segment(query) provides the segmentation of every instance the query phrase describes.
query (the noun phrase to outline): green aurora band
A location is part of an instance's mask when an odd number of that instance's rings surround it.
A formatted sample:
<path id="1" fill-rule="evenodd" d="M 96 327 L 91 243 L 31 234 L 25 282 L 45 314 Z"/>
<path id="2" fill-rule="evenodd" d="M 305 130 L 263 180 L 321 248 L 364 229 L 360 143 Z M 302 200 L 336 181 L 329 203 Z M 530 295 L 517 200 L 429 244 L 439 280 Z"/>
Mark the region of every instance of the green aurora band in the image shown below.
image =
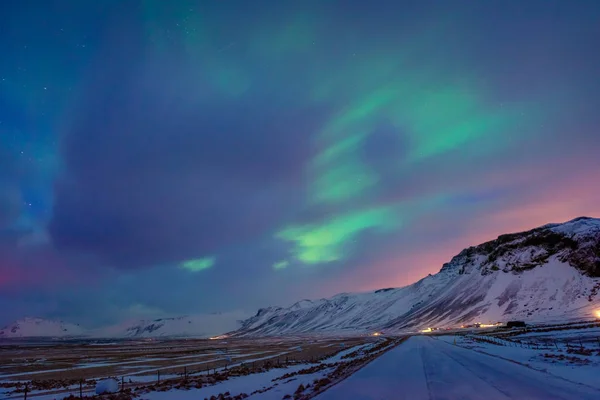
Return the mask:
<path id="1" fill-rule="evenodd" d="M 181 263 L 181 268 L 185 269 L 192 272 L 197 272 L 211 268 L 216 263 L 216 257 L 208 257 L 190 260 Z"/>

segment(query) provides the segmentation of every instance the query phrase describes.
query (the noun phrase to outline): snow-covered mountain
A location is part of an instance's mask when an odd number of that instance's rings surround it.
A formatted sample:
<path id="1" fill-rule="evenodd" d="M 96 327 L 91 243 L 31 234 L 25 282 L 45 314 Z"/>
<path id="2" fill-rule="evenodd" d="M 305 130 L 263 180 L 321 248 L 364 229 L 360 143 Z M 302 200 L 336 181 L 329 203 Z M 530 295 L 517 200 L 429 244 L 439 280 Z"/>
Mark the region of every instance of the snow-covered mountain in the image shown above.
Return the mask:
<path id="1" fill-rule="evenodd" d="M 63 338 L 144 338 L 167 337 L 183 337 L 206 338 L 237 329 L 241 326 L 241 322 L 250 315 L 237 311 L 235 312 L 206 314 L 202 314 L 150 320 L 141 320 L 97 329 L 89 330 L 80 326 L 60 321 L 55 321 L 36 318 L 25 318 L 9 325 L 0 330 L 0 339 L 31 338 L 50 338 L 54 339 Z"/>
<path id="2" fill-rule="evenodd" d="M 419 329 L 429 326 L 450 327 L 470 323 L 500 322 L 515 319 L 534 321 L 548 321 L 593 318 L 600 304 L 600 220 L 582 217 L 563 224 L 551 224 L 525 232 L 499 236 L 496 240 L 465 249 L 442 267 L 440 271 L 406 287 L 385 289 L 367 293 L 339 294 L 331 298 L 314 301 L 304 300 L 287 308 L 273 307 L 260 309 L 256 315 L 243 322 L 242 328 L 234 335 L 275 335 L 309 333 L 371 332 L 375 330 L 394 332 Z"/>
<path id="3" fill-rule="evenodd" d="M 24 318 L 13 323 L 5 327 L 0 330 L 0 339 L 7 338 L 40 338 L 75 337 L 85 335 L 85 329 L 77 325 L 68 323 L 61 321 L 55 321 L 36 318 Z"/>
<path id="4" fill-rule="evenodd" d="M 170 337 L 186 337 L 205 338 L 218 335 L 223 333 L 237 329 L 241 326 L 241 322 L 249 315 L 241 312 L 230 312 L 227 313 L 202 314 L 150 320 L 143 320 L 107 328 L 90 333 L 91 336 L 100 337 L 127 338 Z"/>

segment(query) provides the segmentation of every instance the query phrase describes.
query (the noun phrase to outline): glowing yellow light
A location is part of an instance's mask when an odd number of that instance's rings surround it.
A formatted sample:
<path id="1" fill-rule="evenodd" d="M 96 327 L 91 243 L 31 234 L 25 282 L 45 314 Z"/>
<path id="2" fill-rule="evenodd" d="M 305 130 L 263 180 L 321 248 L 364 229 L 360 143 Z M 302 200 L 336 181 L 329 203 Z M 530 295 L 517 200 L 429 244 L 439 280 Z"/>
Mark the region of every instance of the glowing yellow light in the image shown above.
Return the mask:
<path id="1" fill-rule="evenodd" d="M 209 337 L 209 340 L 217 340 L 224 339 L 228 337 L 227 335 L 218 335 L 220 336 Z"/>
<path id="2" fill-rule="evenodd" d="M 600 309 L 596 309 L 598 310 L 594 310 L 596 311 L 594 312 L 597 318 L 600 318 Z"/>
<path id="3" fill-rule="evenodd" d="M 379 332 L 375 332 L 371 335 L 374 336 L 379 336 L 382 334 Z"/>
<path id="4" fill-rule="evenodd" d="M 423 333 L 432 332 L 432 328 L 427 328 L 423 330 L 420 331 Z"/>

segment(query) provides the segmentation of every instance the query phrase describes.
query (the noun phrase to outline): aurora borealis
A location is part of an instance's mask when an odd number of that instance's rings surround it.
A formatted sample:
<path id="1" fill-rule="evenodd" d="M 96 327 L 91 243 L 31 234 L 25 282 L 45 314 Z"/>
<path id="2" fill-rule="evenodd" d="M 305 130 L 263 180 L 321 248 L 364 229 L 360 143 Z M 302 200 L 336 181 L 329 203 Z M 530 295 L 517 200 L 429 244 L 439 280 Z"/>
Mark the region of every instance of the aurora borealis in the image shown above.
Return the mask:
<path id="1" fill-rule="evenodd" d="M 27 315 L 64 319 L 94 325 L 134 318 L 207 312 L 246 310 L 341 292 L 405 285 L 435 271 L 463 248 L 505 233 L 585 215 L 600 216 L 600 95 L 600 6 L 594 1 L 310 1 L 67 1 L 2 1 L 0 15 L 0 324 Z"/>

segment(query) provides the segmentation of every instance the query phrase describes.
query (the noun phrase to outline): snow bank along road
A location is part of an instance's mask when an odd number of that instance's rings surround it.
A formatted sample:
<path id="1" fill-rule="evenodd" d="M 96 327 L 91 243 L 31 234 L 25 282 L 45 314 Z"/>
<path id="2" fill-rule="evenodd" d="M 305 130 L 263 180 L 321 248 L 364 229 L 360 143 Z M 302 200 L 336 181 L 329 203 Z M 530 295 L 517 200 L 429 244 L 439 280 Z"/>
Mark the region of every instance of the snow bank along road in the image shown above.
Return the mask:
<path id="1" fill-rule="evenodd" d="M 456 346 L 430 337 L 418 336 L 409 339 L 403 344 L 381 356 L 347 379 L 318 396 L 317 400 L 335 400 L 344 399 L 363 400 L 367 399 L 386 400 L 406 399 L 411 400 L 465 400 L 470 399 L 503 400 L 507 399 L 530 400 L 575 400 L 600 399 L 600 391 L 590 387 L 570 382 L 555 376 L 531 369 L 519 364 Z"/>

